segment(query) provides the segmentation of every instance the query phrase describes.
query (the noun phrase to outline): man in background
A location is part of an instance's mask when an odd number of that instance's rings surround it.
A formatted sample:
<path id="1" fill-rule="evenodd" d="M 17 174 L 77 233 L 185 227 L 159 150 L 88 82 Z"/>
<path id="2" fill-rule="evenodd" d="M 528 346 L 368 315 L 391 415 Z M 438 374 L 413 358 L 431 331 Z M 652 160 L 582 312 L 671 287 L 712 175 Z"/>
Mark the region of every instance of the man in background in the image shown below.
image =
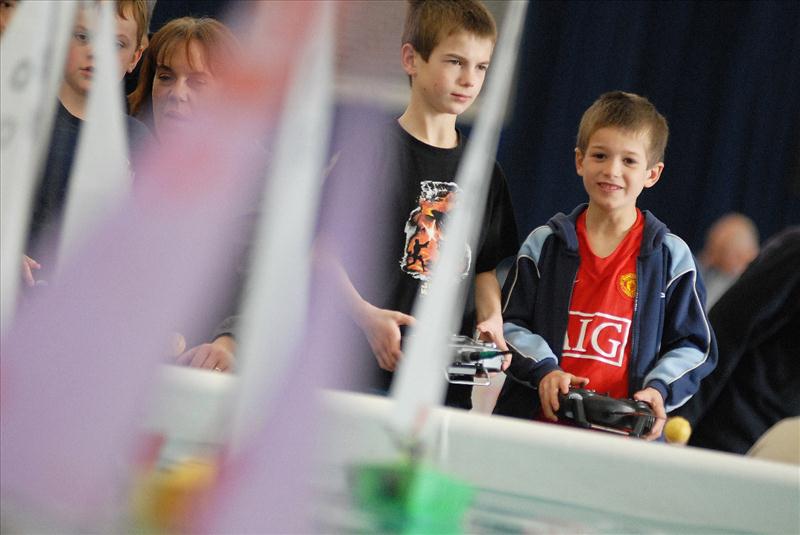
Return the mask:
<path id="1" fill-rule="evenodd" d="M 699 256 L 701 274 L 707 291 L 706 310 L 707 312 L 725 292 L 739 277 L 759 253 L 759 239 L 758 232 L 752 220 L 743 214 L 737 213 L 730 213 L 723 216 L 713 223 L 707 233 L 704 247 Z"/>

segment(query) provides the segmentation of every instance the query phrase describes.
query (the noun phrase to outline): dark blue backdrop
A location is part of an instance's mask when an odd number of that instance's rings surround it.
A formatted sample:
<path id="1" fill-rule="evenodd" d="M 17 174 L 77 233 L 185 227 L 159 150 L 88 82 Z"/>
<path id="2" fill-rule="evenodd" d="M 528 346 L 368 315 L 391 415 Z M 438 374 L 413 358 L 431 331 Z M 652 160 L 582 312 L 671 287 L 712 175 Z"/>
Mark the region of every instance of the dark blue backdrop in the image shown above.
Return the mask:
<path id="1" fill-rule="evenodd" d="M 620 89 L 646 95 L 667 118 L 671 131 L 662 180 L 640 198 L 640 207 L 651 210 L 694 248 L 701 248 L 705 230 L 712 221 L 727 211 L 737 210 L 753 218 L 765 238 L 789 224 L 800 224 L 800 186 L 798 176 L 800 145 L 800 3 L 740 2 L 531 2 L 521 49 L 519 78 L 513 118 L 504 133 L 498 157 L 508 176 L 522 236 L 558 211 L 566 211 L 587 198 L 575 172 L 573 151 L 578 122 L 583 111 L 604 91 Z"/>
<path id="2" fill-rule="evenodd" d="M 735 209 L 753 218 L 764 238 L 791 224 L 800 222 L 800 2 L 539 2 L 530 3 L 522 44 L 514 114 L 502 136 L 498 157 L 508 176 L 522 238 L 557 211 L 566 211 L 586 199 L 580 178 L 575 175 L 573 152 L 578 122 L 583 111 L 603 92 L 619 89 L 646 95 L 667 118 L 671 129 L 664 174 L 658 185 L 642 194 L 639 206 L 651 210 L 695 249 L 701 248 L 705 230 L 718 216 Z M 152 27 L 156 31 L 167 19 L 188 14 L 221 16 L 231 2 L 224 0 L 158 0 Z"/>

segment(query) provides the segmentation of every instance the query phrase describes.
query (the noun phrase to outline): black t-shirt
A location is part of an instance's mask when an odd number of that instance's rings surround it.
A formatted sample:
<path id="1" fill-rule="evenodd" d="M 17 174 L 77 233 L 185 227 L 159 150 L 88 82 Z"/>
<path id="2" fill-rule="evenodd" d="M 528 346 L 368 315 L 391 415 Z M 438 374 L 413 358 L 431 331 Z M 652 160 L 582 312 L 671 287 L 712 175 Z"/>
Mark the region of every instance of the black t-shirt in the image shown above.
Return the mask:
<path id="1" fill-rule="evenodd" d="M 354 159 L 343 153 L 327 184 L 323 202 L 322 230 L 334 230 L 339 257 L 354 285 L 364 299 L 376 306 L 410 314 L 417 298 L 425 298 L 430 274 L 442 241 L 446 239 L 447 215 L 459 190 L 454 181 L 465 146 L 463 135 L 458 146 L 450 149 L 433 147 L 411 136 L 394 121 L 372 146 L 359 147 Z M 474 274 L 493 270 L 501 260 L 516 253 L 518 249 L 517 228 L 505 177 L 499 165 L 495 163 L 487 198 L 483 222 L 475 252 L 464 246 L 464 290 L 467 294 L 461 333 L 471 335 L 475 327 Z M 350 217 L 337 218 L 336 226 L 326 228 L 331 213 L 343 208 Z"/>
<path id="2" fill-rule="evenodd" d="M 393 190 L 390 201 L 379 225 L 384 228 L 383 238 L 385 254 L 381 263 L 379 285 L 363 297 L 380 307 L 411 313 L 417 298 L 424 298 L 427 293 L 429 277 L 443 239 L 446 239 L 447 216 L 459 191 L 455 178 L 464 147 L 464 142 L 451 149 L 433 147 L 415 138 L 395 123 L 387 135 L 393 151 L 387 175 L 395 177 L 389 187 Z M 464 334 L 471 334 L 475 324 L 468 316 L 474 316 L 474 302 L 472 292 L 474 274 L 494 269 L 503 258 L 516 254 L 518 247 L 517 230 L 505 177 L 499 165 L 495 163 L 487 200 L 483 223 L 475 252 L 464 245 L 464 287 L 468 294 L 465 328 Z"/>
<path id="3" fill-rule="evenodd" d="M 75 156 L 82 120 L 72 115 L 59 100 L 53 126 L 51 138 L 43 174 L 34 198 L 31 222 L 29 228 L 28 240 L 25 252 L 43 264 L 41 272 L 37 272 L 35 276 L 47 279 L 51 262 L 41 256 L 45 247 L 41 242 L 41 239 L 58 240 L 57 234 L 67 196 L 69 180 Z M 136 147 L 144 146 L 152 136 L 144 124 L 127 115 L 126 120 L 129 148 L 132 154 Z"/>

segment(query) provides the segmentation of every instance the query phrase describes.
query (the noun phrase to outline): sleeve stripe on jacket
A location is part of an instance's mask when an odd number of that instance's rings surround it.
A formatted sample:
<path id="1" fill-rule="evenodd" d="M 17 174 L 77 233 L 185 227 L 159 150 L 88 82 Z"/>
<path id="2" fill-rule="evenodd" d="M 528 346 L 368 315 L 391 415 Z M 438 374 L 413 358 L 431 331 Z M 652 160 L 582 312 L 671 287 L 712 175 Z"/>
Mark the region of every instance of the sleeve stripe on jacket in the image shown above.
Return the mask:
<path id="1" fill-rule="evenodd" d="M 508 322 L 504 324 L 504 335 L 507 344 L 522 356 L 532 360 L 537 363 L 549 358 L 553 360 L 557 363 L 557 358 L 545 340 L 539 335 L 532 333 L 528 330 L 513 323 Z"/>
<path id="2" fill-rule="evenodd" d="M 532 262 L 535 269 L 537 278 L 540 278 L 538 263 L 543 245 L 545 241 L 553 232 L 551 228 L 545 225 L 536 228 L 530 233 L 521 247 L 517 256 L 516 263 L 516 268 L 514 271 L 514 279 L 510 288 L 501 312 L 504 313 L 516 285 L 519 269 L 519 264 L 522 259 L 526 259 Z"/>
<path id="3" fill-rule="evenodd" d="M 644 383 L 654 379 L 658 379 L 669 385 L 701 366 L 707 361 L 711 347 L 711 331 L 697 291 L 697 274 L 693 256 L 685 242 L 673 234 L 666 234 L 665 243 L 670 253 L 669 280 L 667 284 L 667 289 L 677 280 L 685 276 L 691 276 L 694 306 L 698 308 L 699 312 L 698 316 L 702 319 L 702 326 L 705 332 L 705 346 L 704 351 L 694 347 L 684 347 L 673 349 L 662 356 L 658 364 L 646 377 Z M 686 402 L 690 396 L 675 403 L 666 405 L 667 411 L 671 411 Z"/>

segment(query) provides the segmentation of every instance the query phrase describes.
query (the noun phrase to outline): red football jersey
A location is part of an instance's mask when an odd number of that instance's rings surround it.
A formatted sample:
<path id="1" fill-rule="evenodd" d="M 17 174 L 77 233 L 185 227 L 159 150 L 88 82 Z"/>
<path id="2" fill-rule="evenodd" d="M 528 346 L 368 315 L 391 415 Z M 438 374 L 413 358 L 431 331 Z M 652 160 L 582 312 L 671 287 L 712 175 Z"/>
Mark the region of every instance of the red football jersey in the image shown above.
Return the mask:
<path id="1" fill-rule="evenodd" d="M 586 211 L 579 216 L 576 227 L 581 261 L 574 286 L 570 306 L 568 327 L 564 342 L 561 364 L 562 369 L 577 376 L 588 377 L 590 381 L 586 388 L 617 398 L 628 398 L 628 362 L 631 344 L 631 329 L 637 285 L 636 262 L 640 249 L 644 224 L 642 213 L 637 208 L 637 218 L 630 232 L 609 256 L 602 259 L 592 252 L 586 233 Z"/>

